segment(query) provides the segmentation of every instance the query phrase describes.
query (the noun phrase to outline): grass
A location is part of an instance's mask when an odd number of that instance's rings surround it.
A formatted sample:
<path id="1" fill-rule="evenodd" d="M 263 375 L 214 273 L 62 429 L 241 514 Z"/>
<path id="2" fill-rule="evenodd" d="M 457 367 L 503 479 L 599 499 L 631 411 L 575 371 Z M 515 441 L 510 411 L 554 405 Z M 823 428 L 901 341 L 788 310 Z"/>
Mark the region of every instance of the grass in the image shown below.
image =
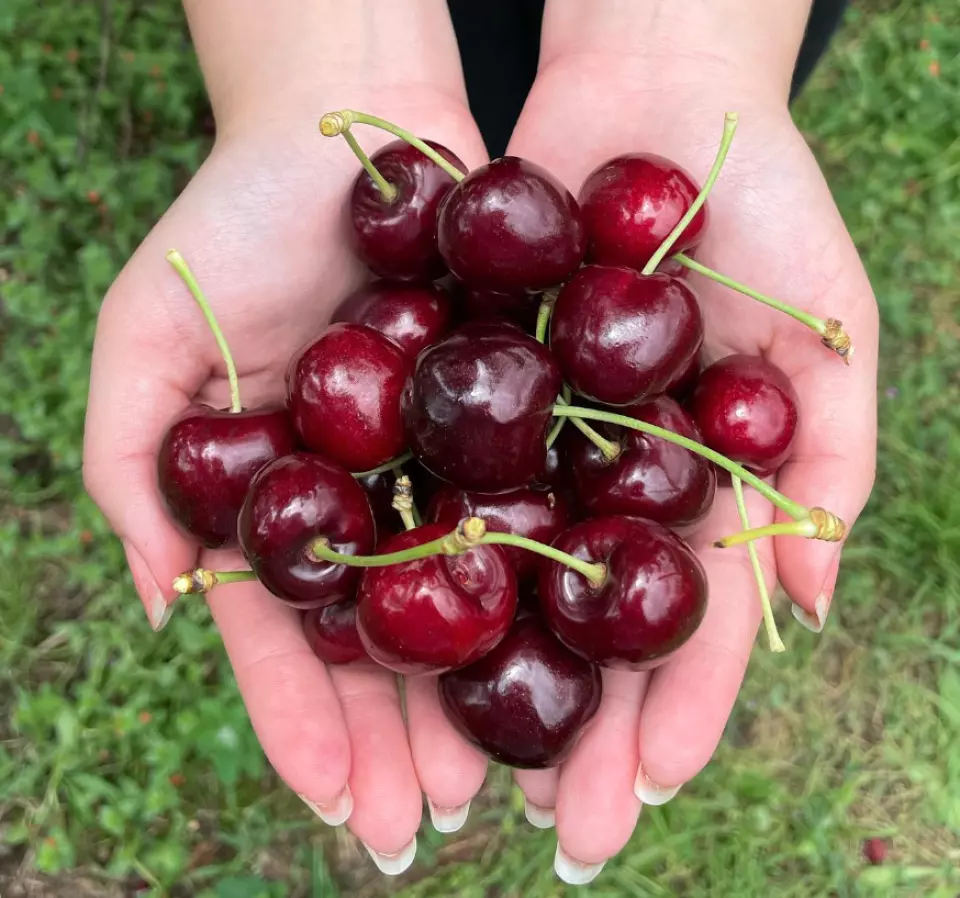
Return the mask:
<path id="1" fill-rule="evenodd" d="M 208 151 L 203 93 L 176 5 L 119 1 L 101 4 L 4 2 L 0 17 L 0 381 L 4 386 L 0 439 L 0 895 L 119 896 L 146 882 L 149 894 L 233 898 L 381 895 L 386 889 L 347 834 L 323 832 L 269 771 L 250 729 L 221 647 L 200 604 L 178 614 L 164 635 L 153 639 L 133 598 L 119 549 L 80 487 L 80 450 L 90 346 L 100 297 L 122 263 Z M 598 896 L 913 896 L 955 898 L 960 886 L 960 487 L 960 154 L 960 10 L 949 0 L 858 4 L 794 112 L 821 162 L 870 273 L 883 313 L 878 486 L 850 547 L 828 632 L 819 640 L 783 621 L 793 651 L 775 657 L 759 651 L 715 762 L 670 805 L 645 810 L 633 842 L 586 892 Z M 567 893 L 552 875 L 553 836 L 527 827 L 517 795 L 501 770 L 491 780 L 465 832 L 447 840 L 424 828 L 418 862 L 399 885 L 405 898 L 502 895 L 547 898 Z M 890 838 L 890 857 L 884 866 L 866 866 L 859 846 L 868 835 Z"/>

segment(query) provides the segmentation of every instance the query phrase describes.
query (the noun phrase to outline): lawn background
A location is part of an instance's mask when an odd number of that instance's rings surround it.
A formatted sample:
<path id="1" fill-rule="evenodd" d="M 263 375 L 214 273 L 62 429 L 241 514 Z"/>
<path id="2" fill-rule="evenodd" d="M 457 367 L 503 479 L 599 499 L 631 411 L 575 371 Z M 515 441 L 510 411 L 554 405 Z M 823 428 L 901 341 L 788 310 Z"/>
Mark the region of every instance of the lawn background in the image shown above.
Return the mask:
<path id="1" fill-rule="evenodd" d="M 185 603 L 163 635 L 153 636 L 133 595 L 118 546 L 82 490 L 79 461 L 90 349 L 99 301 L 116 272 L 210 148 L 207 106 L 177 3 L 1 0 L 0 34 L 0 896 L 119 896 L 146 882 L 145 894 L 235 898 L 291 898 L 381 895 L 386 887 L 348 833 L 327 831 L 271 774 L 252 734 L 216 633 L 202 603 Z M 953 0 L 855 3 L 826 60 L 794 109 L 869 269 L 882 313 L 879 469 L 873 499 L 850 544 L 829 629 L 819 640 L 779 614 L 790 652 L 777 658 L 758 649 L 723 743 L 710 767 L 666 807 L 645 809 L 632 843 L 588 890 L 567 890 L 552 875 L 553 834 L 535 831 L 523 821 L 522 801 L 501 771 L 493 775 L 465 830 L 451 839 L 423 827 L 417 863 L 397 885 L 408 898 L 585 894 L 600 896 L 913 896 L 955 898 L 960 892 L 960 104 L 960 6 Z M 860 854 L 865 837 L 889 838 L 887 863 L 870 868 Z"/>

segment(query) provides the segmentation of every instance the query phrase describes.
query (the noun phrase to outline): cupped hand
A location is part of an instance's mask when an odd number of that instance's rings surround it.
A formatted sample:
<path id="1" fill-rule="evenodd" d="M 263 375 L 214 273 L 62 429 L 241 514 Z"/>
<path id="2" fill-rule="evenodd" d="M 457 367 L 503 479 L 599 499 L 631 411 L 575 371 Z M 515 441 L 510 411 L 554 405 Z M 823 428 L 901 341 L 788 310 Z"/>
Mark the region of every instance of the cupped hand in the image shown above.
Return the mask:
<path id="1" fill-rule="evenodd" d="M 801 422 L 792 458 L 776 475 L 776 488 L 801 504 L 826 506 L 852 526 L 867 499 L 874 478 L 878 317 L 869 282 L 816 162 L 790 117 L 785 101 L 732 80 L 728 70 L 710 72 L 711 63 L 682 60 L 684 79 L 631 78 L 628 61 L 584 54 L 551 60 L 540 72 L 508 150 L 546 166 L 575 193 L 591 169 L 619 153 L 647 151 L 671 158 L 703 182 L 715 155 L 726 111 L 738 112 L 741 122 L 725 165 L 709 199 L 712 218 L 707 237 L 696 253 L 698 261 L 758 290 L 825 318 L 840 318 L 857 348 L 849 368 L 795 320 L 701 277 L 691 276 L 706 319 L 705 363 L 733 353 L 760 354 L 787 372 L 799 394 Z M 602 708 L 568 761 L 557 771 L 517 774 L 529 802 L 547 823 L 554 807 L 559 843 L 558 872 L 570 881 L 588 881 L 624 845 L 633 830 L 642 804 L 662 804 L 703 768 L 715 750 L 740 687 L 762 615 L 746 548 L 715 549 L 711 541 L 741 529 L 732 489 L 725 488 L 693 540 L 710 578 L 710 599 L 705 620 L 692 640 L 668 663 L 651 674 L 605 672 Z M 811 630 L 822 630 L 836 584 L 840 546 L 796 537 L 781 537 L 756 544 L 770 590 L 778 579 L 794 604 L 794 615 Z M 747 495 L 750 524 L 757 526 L 774 521 L 774 509 L 756 494 Z"/>
<path id="2" fill-rule="evenodd" d="M 259 128 L 227 130 L 193 180 L 129 261 L 104 300 L 96 334 L 85 437 L 84 470 L 86 486 L 122 541 L 137 590 L 154 630 L 162 629 L 174 609 L 173 577 L 199 564 L 216 570 L 246 567 L 240 552 L 201 553 L 168 519 L 157 488 L 156 453 L 166 426 L 195 397 L 221 408 L 230 405 L 226 374 L 213 338 L 189 293 L 165 260 L 167 250 L 177 248 L 194 271 L 215 312 L 236 361 L 244 406 L 283 397 L 285 371 L 292 353 L 320 332 L 337 303 L 365 277 L 350 250 L 344 216 L 347 193 L 360 168 L 344 141 L 322 139 L 316 127 L 323 108 L 285 121 L 278 115 Z M 486 764 L 451 733 L 437 706 L 435 689 L 413 686 L 407 697 L 412 736 L 408 741 L 394 675 L 361 665 L 327 669 L 314 657 L 301 631 L 300 616 L 256 584 L 242 583 L 212 593 L 209 601 L 255 730 L 268 757 L 284 781 L 329 823 L 348 822 L 384 871 L 397 872 L 412 860 L 422 807 L 421 787 L 438 807 L 462 806 L 481 785 Z M 444 94 L 407 88 L 380 92 L 374 102 L 346 88 L 330 98 L 333 109 L 349 105 L 379 113 L 450 147 L 470 165 L 484 161 L 483 146 L 465 104 Z M 358 138 L 369 152 L 392 138 L 365 128 Z"/>

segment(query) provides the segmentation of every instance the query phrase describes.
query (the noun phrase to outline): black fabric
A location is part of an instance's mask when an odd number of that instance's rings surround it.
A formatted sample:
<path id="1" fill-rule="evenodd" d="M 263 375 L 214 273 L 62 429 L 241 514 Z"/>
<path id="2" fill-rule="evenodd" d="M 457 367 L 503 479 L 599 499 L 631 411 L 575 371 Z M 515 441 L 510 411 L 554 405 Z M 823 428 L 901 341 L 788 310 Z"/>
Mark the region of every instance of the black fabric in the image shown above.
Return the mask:
<path id="1" fill-rule="evenodd" d="M 492 158 L 502 155 L 536 75 L 544 0 L 447 0 L 460 50 L 470 107 Z M 795 69 L 790 99 L 797 95 L 820 59 L 843 16 L 848 0 L 814 0 Z"/>

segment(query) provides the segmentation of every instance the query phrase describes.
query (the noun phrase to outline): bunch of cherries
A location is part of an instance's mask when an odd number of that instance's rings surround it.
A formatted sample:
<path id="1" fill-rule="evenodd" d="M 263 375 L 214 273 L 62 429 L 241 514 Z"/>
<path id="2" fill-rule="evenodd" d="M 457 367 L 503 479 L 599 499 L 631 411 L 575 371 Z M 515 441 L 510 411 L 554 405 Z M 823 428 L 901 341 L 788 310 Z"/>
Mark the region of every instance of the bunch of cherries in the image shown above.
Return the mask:
<path id="1" fill-rule="evenodd" d="M 363 165 L 348 201 L 356 252 L 377 279 L 344 300 L 323 332 L 294 355 L 286 375 L 286 403 L 243 409 L 233 359 L 203 293 L 180 254 L 167 254 L 205 314 L 223 353 L 231 387 L 231 409 L 192 405 L 168 430 L 159 451 L 159 485 L 172 517 L 204 547 L 240 546 L 251 571 L 187 571 L 174 582 L 179 593 L 204 593 L 218 584 L 256 579 L 279 600 L 302 611 L 305 635 L 317 656 L 328 664 L 375 663 L 404 676 L 437 674 L 441 704 L 454 727 L 489 757 L 514 767 L 539 768 L 560 764 L 599 707 L 602 667 L 644 671 L 662 664 L 695 634 L 707 608 L 707 581 L 699 559 L 684 541 L 713 504 L 720 472 L 736 489 L 744 530 L 720 543 L 747 543 L 758 572 L 752 539 L 777 533 L 840 540 L 844 524 L 827 510 L 795 504 L 763 480 L 788 459 L 798 426 L 798 399 L 785 373 L 761 358 L 734 354 L 700 370 L 703 313 L 685 274 L 692 269 L 791 314 L 847 360 L 851 344 L 838 321 L 818 319 L 710 271 L 690 256 L 709 227 L 706 200 L 736 128 L 736 115 L 728 114 L 718 157 L 702 189 L 674 162 L 649 154 L 622 155 L 596 168 L 575 197 L 545 169 L 526 159 L 504 156 L 469 172 L 450 150 L 367 114 L 345 111 L 322 117 L 322 134 L 345 137 Z M 750 530 L 743 504 L 741 480 L 775 503 L 789 520 Z M 400 138 L 367 158 L 350 130 L 355 123 L 379 126 Z M 757 578 L 772 647 L 781 648 L 761 578 Z"/>

